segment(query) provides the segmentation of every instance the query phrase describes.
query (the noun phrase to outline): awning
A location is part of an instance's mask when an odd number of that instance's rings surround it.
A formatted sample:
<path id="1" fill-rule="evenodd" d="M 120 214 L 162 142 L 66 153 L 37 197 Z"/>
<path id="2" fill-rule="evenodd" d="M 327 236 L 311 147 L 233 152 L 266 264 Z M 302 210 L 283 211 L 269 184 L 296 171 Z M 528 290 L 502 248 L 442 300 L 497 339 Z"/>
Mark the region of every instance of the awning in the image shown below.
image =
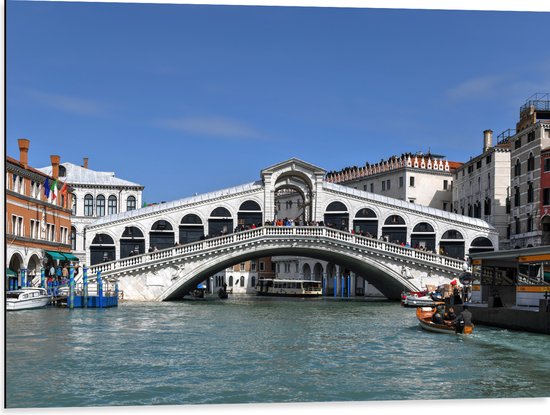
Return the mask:
<path id="1" fill-rule="evenodd" d="M 70 253 L 64 253 L 62 254 L 67 260 L 72 261 L 79 261 L 79 259 L 77 257 Z"/>
<path id="2" fill-rule="evenodd" d="M 16 272 L 8 268 L 6 268 L 6 273 L 7 277 L 16 277 L 19 275 Z"/>
<path id="3" fill-rule="evenodd" d="M 53 251 L 46 251 L 46 254 L 52 257 L 53 259 L 58 260 L 64 260 L 66 259 L 64 255 L 62 253 Z"/>

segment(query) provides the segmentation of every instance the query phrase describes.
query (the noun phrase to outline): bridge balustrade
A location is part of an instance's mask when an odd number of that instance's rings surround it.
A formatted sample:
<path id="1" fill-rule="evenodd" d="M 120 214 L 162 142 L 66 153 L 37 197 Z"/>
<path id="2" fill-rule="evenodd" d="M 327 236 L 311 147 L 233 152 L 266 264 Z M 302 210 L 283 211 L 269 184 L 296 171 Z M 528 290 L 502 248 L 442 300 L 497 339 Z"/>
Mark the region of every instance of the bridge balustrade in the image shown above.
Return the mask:
<path id="1" fill-rule="evenodd" d="M 370 238 L 331 228 L 318 226 L 308 227 L 293 226 L 289 227 L 281 226 L 265 226 L 210 239 L 203 240 L 126 258 L 116 261 L 95 265 L 90 268 L 93 273 L 100 271 L 104 273 L 118 269 L 123 269 L 184 255 L 194 253 L 224 246 L 229 246 L 243 242 L 267 236 L 301 236 L 324 237 L 365 247 L 371 249 L 386 252 L 452 268 L 462 270 L 464 262 L 459 259 L 446 257 L 435 253 L 426 252 L 376 239 Z"/>

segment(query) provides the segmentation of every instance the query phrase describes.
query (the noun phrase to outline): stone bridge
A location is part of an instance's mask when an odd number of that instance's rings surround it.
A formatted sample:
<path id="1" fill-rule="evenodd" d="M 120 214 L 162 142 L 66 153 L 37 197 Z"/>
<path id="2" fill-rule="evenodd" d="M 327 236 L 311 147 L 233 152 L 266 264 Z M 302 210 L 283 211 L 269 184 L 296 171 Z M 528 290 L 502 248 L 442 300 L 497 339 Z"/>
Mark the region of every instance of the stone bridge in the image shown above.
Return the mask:
<path id="1" fill-rule="evenodd" d="M 256 258 L 281 255 L 311 257 L 342 265 L 365 278 L 389 298 L 397 298 L 402 289 L 418 289 L 421 285 L 452 276 L 461 270 L 466 257 L 471 253 L 498 249 L 498 233 L 485 221 L 327 182 L 325 170 L 297 159 L 292 159 L 262 170 L 258 181 L 243 185 L 160 204 L 101 218 L 85 229 L 87 263 L 93 270 L 118 278 L 127 298 L 150 300 L 164 300 L 178 298 L 196 283 L 232 265 Z M 290 195 L 298 200 L 299 209 L 293 227 L 265 226 L 280 216 L 281 196 Z M 421 246 L 424 251 L 399 246 L 406 243 L 411 246 Z M 239 228 L 254 228 L 248 231 L 232 233 Z"/>
<path id="2" fill-rule="evenodd" d="M 180 299 L 200 282 L 233 264 L 256 258 L 280 255 L 294 255 L 311 257 L 341 264 L 358 275 L 368 275 L 369 282 L 373 284 L 389 299 L 398 299 L 402 290 L 416 290 L 427 282 L 437 285 L 441 278 L 451 279 L 463 271 L 464 261 L 353 234 L 325 227 L 278 227 L 267 226 L 131 257 L 90 267 L 89 273 L 94 274 L 100 271 L 102 276 L 119 281 L 119 286 L 127 299 L 156 301 Z M 328 281 L 336 275 L 323 275 Z"/>

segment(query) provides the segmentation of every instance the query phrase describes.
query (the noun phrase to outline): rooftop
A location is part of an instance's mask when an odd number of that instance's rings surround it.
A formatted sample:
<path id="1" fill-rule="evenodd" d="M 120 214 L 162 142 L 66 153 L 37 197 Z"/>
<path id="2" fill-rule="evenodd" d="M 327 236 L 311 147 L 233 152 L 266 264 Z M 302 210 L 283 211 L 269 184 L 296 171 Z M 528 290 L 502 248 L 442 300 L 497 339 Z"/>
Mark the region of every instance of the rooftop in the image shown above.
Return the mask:
<path id="1" fill-rule="evenodd" d="M 134 187 L 138 187 L 143 188 L 143 186 L 137 183 L 115 177 L 115 172 L 104 172 L 96 171 L 67 162 L 66 163 L 59 164 L 65 168 L 65 176 L 62 176 L 60 171 L 59 178 L 66 180 L 68 184 L 77 185 L 92 185 L 111 186 Z M 49 166 L 37 169 L 45 174 L 52 175 L 52 166 Z"/>

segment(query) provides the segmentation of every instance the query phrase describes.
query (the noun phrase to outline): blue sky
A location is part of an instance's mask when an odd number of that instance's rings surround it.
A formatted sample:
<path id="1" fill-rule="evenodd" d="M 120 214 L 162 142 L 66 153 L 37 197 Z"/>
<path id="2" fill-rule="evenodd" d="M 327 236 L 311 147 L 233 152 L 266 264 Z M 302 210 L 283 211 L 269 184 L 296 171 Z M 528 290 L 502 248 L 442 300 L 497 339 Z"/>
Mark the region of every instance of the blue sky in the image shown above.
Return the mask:
<path id="1" fill-rule="evenodd" d="M 515 126 L 521 104 L 535 92 L 550 92 L 550 60 L 545 51 L 550 14 L 541 12 L 500 12 L 187 5 L 7 2 L 6 99 L 6 154 L 18 158 L 17 138 L 31 139 L 30 164 L 39 168 L 48 164 L 50 154 L 59 154 L 63 160 L 79 164 L 89 156 L 91 169 L 116 172 L 116 176 L 145 185 L 144 198 L 148 203 L 166 201 L 258 180 L 261 169 L 295 156 L 329 170 L 375 162 L 395 154 L 429 150 L 455 161 L 465 161 L 481 152 L 483 130 L 490 128 L 497 134 Z"/>

